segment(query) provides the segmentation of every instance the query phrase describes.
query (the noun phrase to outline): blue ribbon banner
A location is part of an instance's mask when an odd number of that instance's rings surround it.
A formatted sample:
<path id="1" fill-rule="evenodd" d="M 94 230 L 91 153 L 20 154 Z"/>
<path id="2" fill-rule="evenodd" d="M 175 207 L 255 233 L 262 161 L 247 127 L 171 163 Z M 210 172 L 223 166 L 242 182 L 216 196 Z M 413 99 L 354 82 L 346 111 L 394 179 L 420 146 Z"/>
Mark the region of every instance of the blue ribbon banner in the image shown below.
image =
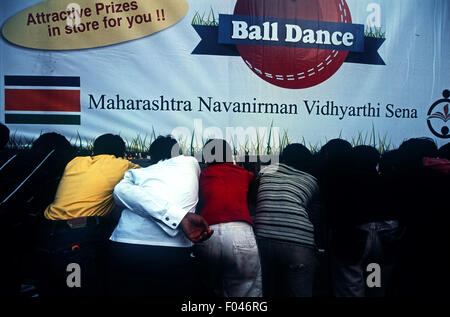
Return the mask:
<path id="1" fill-rule="evenodd" d="M 340 23 L 320 21 L 302 20 L 263 17 L 259 16 L 248 16 L 219 14 L 219 43 L 226 44 L 240 44 L 313 48 L 334 49 L 360 52 L 364 50 L 364 25 L 358 24 Z"/>
<path id="2" fill-rule="evenodd" d="M 322 49 L 333 49 L 350 51 L 345 62 L 378 65 L 386 65 L 377 51 L 385 40 L 384 38 L 364 37 L 364 25 L 360 24 L 336 23 L 332 22 L 284 19 L 250 16 L 228 15 L 220 14 L 220 26 L 212 26 L 192 25 L 201 38 L 200 42 L 191 54 L 231 56 L 240 56 L 235 44 L 296 47 Z"/>

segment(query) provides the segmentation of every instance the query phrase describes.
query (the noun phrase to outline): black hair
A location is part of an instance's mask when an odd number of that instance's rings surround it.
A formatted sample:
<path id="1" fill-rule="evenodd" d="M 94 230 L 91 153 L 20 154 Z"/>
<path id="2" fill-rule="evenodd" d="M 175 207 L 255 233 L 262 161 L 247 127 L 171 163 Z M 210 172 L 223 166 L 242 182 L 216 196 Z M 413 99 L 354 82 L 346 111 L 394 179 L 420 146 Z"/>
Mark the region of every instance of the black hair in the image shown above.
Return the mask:
<path id="1" fill-rule="evenodd" d="M 151 144 L 149 149 L 150 163 L 155 164 L 162 160 L 166 160 L 179 155 L 180 153 L 180 149 L 177 141 L 171 136 L 167 135 L 168 136 L 158 136 L 156 140 Z"/>
<path id="2" fill-rule="evenodd" d="M 34 141 L 31 147 L 31 151 L 38 153 L 46 154 L 53 150 L 62 151 L 74 151 L 73 147 L 67 139 L 63 135 L 53 132 L 49 133 L 46 133 L 39 136 L 39 138 Z"/>
<path id="3" fill-rule="evenodd" d="M 125 143 L 122 138 L 118 135 L 109 134 L 105 134 L 98 137 L 94 142 L 93 156 L 106 154 L 107 155 L 113 155 L 117 157 L 123 157 L 125 154 Z"/>
<path id="4" fill-rule="evenodd" d="M 9 141 L 10 136 L 10 132 L 9 128 L 5 125 L 1 123 L 0 124 L 0 149 L 3 149 Z"/>
<path id="5" fill-rule="evenodd" d="M 286 146 L 281 153 L 280 158 L 281 162 L 298 170 L 306 172 L 311 174 L 313 163 L 313 156 L 311 152 L 303 145 L 298 143 L 293 143 Z"/>
<path id="6" fill-rule="evenodd" d="M 381 155 L 379 163 L 379 171 L 381 175 L 391 175 L 396 171 L 394 170 L 398 170 L 399 160 L 398 149 L 393 149 L 395 150 L 386 151 Z"/>
<path id="7" fill-rule="evenodd" d="M 221 163 L 232 163 L 233 159 L 232 155 L 233 153 L 231 147 L 228 142 L 222 139 L 209 139 L 204 145 L 202 152 L 203 158 L 204 163 L 208 164 Z"/>
<path id="8" fill-rule="evenodd" d="M 398 149 L 400 167 L 405 168 L 411 168 L 423 166 L 422 165 L 423 158 L 427 157 L 436 158 L 438 155 L 438 149 L 436 143 L 432 139 L 428 138 L 412 138 L 403 142 Z"/>
<path id="9" fill-rule="evenodd" d="M 379 162 L 380 158 L 380 154 L 378 150 L 374 147 L 369 145 L 361 145 L 355 146 L 352 150 L 352 160 L 353 166 L 358 168 L 369 169 L 375 169 Z"/>
<path id="10" fill-rule="evenodd" d="M 450 142 L 440 147 L 438 151 L 438 156 L 439 158 L 443 158 L 449 160 L 450 160 Z"/>
<path id="11" fill-rule="evenodd" d="M 348 141 L 338 138 L 329 141 L 321 147 L 320 153 L 320 157 L 321 161 L 344 161 L 349 159 L 352 149 L 352 145 Z"/>

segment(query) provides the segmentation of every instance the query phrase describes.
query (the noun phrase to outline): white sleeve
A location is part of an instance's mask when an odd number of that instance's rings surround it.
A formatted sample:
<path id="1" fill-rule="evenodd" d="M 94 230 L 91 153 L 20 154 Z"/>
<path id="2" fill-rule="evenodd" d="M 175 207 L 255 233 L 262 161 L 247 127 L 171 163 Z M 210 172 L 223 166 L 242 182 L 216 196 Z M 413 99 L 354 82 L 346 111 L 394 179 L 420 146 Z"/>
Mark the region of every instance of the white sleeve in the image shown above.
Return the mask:
<path id="1" fill-rule="evenodd" d="M 124 178 L 114 187 L 114 198 L 117 204 L 143 217 L 148 218 L 150 217 L 167 233 L 172 236 L 176 235 L 179 230 L 176 230 L 178 227 L 181 221 L 188 212 L 183 209 L 176 206 L 171 206 L 169 202 L 159 199 L 161 198 L 155 199 L 151 194 L 135 183 L 132 171 L 127 171 L 124 176 Z"/>

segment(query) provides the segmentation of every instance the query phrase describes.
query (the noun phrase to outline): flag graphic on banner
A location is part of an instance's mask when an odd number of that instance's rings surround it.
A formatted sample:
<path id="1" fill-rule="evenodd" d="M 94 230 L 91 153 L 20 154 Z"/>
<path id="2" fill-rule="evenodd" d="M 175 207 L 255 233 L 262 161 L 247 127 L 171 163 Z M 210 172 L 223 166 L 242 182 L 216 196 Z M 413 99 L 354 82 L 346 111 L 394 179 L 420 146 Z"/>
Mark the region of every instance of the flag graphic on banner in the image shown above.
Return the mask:
<path id="1" fill-rule="evenodd" d="M 54 76 L 5 76 L 5 123 L 14 124 L 41 124 L 80 125 L 81 120 L 80 91 L 80 77 Z"/>

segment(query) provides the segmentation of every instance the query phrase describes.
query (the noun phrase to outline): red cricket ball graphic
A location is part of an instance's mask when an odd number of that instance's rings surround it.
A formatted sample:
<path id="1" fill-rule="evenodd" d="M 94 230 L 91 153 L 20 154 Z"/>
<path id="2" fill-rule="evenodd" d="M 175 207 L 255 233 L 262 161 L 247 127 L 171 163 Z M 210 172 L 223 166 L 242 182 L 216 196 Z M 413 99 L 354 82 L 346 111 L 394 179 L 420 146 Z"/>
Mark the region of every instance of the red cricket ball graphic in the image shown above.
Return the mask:
<path id="1" fill-rule="evenodd" d="M 347 58 L 348 51 L 343 51 L 322 49 L 253 45 L 242 45 L 235 45 L 244 61 L 253 72 L 264 80 L 276 86 L 293 89 L 308 88 L 320 84 L 335 74 Z M 259 16 L 289 19 L 323 21 L 345 23 L 352 23 L 350 12 L 346 0 L 237 0 L 234 11 L 235 15 Z"/>

